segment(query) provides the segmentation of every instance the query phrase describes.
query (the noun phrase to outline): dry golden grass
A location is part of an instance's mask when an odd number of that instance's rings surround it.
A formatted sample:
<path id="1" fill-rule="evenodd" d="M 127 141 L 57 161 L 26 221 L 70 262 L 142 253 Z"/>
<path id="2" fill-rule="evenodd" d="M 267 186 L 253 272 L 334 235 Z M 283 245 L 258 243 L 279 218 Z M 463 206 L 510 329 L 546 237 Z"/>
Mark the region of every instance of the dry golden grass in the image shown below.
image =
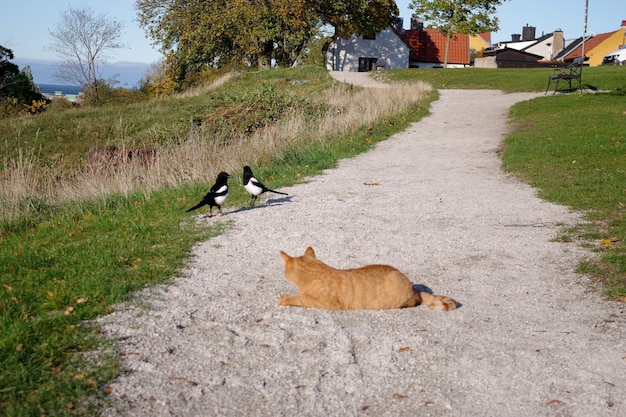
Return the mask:
<path id="1" fill-rule="evenodd" d="M 259 160 L 280 154 L 288 148 L 305 146 L 313 142 L 350 134 L 360 127 L 368 125 L 414 106 L 426 97 L 431 90 L 429 84 L 413 83 L 395 84 L 383 89 L 371 89 L 355 90 L 342 84 L 322 98 L 328 105 L 328 111 L 311 123 L 311 117 L 295 111 L 283 117 L 275 124 L 233 137 L 225 145 L 204 132 L 202 128 L 192 128 L 187 135 L 157 149 L 155 159 L 129 161 L 122 157 L 115 160 L 89 164 L 69 178 L 47 178 L 39 170 L 35 154 L 21 154 L 18 159 L 5 162 L 4 170 L 0 175 L 0 219 L 9 220 L 36 206 L 54 206 L 70 201 L 79 201 L 114 194 L 126 195 L 139 191 L 148 192 L 192 182 L 202 182 L 211 183 L 219 171 L 238 172 L 244 164 L 253 165 Z M 206 87 L 186 94 L 202 94 L 206 92 Z M 219 84 L 227 81 L 228 77 L 215 81 Z M 119 147 L 120 155 L 125 155 L 126 149 Z"/>

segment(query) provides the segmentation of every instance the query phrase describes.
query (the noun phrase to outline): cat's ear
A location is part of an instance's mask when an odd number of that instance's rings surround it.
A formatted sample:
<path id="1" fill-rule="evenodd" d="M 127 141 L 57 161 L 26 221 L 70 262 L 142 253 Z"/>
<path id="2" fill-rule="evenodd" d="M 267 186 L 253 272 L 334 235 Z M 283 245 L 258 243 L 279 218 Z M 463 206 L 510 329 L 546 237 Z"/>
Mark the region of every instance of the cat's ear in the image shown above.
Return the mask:
<path id="1" fill-rule="evenodd" d="M 316 258 L 315 252 L 314 251 L 312 247 L 308 247 L 305 251 L 305 256 L 309 256 L 315 258 Z"/>
<path id="2" fill-rule="evenodd" d="M 280 254 L 282 258 L 285 263 L 290 259 L 292 258 L 283 251 L 281 251 Z"/>

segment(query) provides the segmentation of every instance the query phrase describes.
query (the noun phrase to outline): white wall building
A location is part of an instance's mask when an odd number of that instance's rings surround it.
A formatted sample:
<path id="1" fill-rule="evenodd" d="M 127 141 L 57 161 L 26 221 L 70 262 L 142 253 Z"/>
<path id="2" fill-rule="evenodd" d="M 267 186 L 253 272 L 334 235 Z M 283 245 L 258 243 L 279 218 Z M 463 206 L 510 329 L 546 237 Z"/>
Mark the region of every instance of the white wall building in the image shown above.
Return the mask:
<path id="1" fill-rule="evenodd" d="M 395 69 L 408 68 L 409 64 L 409 48 L 392 28 L 388 28 L 378 33 L 377 33 L 373 39 L 364 39 L 363 37 L 353 35 L 348 39 L 338 38 L 328 46 L 326 58 L 326 66 L 328 70 L 337 71 L 366 71 L 378 69 Z"/>

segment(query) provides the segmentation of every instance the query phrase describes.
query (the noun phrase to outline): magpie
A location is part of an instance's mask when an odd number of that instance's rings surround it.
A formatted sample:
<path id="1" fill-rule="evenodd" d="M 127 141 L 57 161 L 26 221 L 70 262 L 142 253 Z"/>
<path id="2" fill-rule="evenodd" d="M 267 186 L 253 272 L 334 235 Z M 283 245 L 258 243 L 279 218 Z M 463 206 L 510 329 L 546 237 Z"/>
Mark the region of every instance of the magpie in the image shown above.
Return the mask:
<path id="1" fill-rule="evenodd" d="M 206 205 L 210 205 L 209 217 L 211 217 L 213 207 L 217 207 L 220 214 L 222 215 L 221 206 L 225 201 L 228 195 L 228 186 L 227 181 L 231 176 L 225 172 L 220 172 L 217 176 L 215 183 L 208 192 L 197 205 L 185 211 L 188 212 L 192 211 Z"/>
<path id="2" fill-rule="evenodd" d="M 258 196 L 266 192 L 271 192 L 284 195 L 288 195 L 289 194 L 273 190 L 268 188 L 256 178 L 254 176 L 250 167 L 248 166 L 244 166 L 243 171 L 243 184 L 245 189 L 251 196 L 251 206 L 255 206 L 254 205 Z"/>

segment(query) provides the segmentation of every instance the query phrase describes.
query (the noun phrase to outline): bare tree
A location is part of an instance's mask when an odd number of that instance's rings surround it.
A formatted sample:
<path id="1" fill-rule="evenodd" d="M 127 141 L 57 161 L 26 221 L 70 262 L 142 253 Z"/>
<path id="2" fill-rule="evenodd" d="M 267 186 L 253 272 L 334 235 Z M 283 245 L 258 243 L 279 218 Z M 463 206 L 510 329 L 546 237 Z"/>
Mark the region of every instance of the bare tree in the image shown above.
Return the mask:
<path id="1" fill-rule="evenodd" d="M 54 30 L 49 30 L 49 34 L 53 38 L 52 49 L 65 59 L 55 76 L 58 80 L 96 89 L 100 76 L 99 66 L 104 63 L 110 57 L 106 55 L 106 50 L 127 48 L 120 40 L 124 23 L 110 18 L 103 14 L 96 16 L 90 8 L 70 8 L 66 11 L 62 12 Z"/>

